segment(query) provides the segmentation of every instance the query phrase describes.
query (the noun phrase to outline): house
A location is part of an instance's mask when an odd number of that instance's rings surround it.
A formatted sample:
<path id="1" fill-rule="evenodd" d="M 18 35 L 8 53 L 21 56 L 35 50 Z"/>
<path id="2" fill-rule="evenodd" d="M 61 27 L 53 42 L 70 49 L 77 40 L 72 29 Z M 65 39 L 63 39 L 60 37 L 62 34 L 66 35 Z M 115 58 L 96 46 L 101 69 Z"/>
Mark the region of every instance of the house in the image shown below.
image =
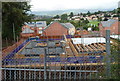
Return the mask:
<path id="1" fill-rule="evenodd" d="M 99 25 L 99 28 L 101 36 L 105 36 L 106 32 L 105 34 L 106 30 L 110 30 L 110 33 L 111 35 L 116 34 L 120 34 L 119 30 L 118 32 L 118 26 L 119 28 L 118 23 L 120 23 L 118 20 L 110 19 L 107 21 L 101 21 Z"/>
<path id="2" fill-rule="evenodd" d="M 92 28 L 90 27 L 89 26 L 88 31 L 92 31 Z"/>
<path id="3" fill-rule="evenodd" d="M 80 18 L 76 18 L 73 20 L 78 21 L 80 20 Z"/>
<path id="4" fill-rule="evenodd" d="M 80 18 L 80 16 L 73 16 L 72 19 Z"/>
<path id="5" fill-rule="evenodd" d="M 75 27 L 70 23 L 60 23 L 57 21 L 53 21 L 55 22 L 50 22 L 52 23 L 47 26 L 49 27 L 46 27 L 43 31 L 43 35 L 46 36 L 57 36 L 70 35 L 74 35 L 75 33 Z"/>
<path id="6" fill-rule="evenodd" d="M 39 21 L 35 22 L 29 22 L 24 24 L 26 25 L 22 26 L 22 29 L 21 36 L 24 37 L 36 36 L 37 35 L 42 34 L 42 30 L 46 27 L 46 21 Z"/>
<path id="7" fill-rule="evenodd" d="M 61 18 L 55 18 L 57 19 L 53 19 L 51 20 L 57 21 L 61 20 Z"/>
<path id="8" fill-rule="evenodd" d="M 36 22 L 32 22 L 24 23 L 27 25 L 33 28 L 35 27 L 39 27 L 37 28 L 42 29 L 46 27 L 47 25 L 46 26 L 46 21 L 38 21 Z"/>
<path id="9" fill-rule="evenodd" d="M 96 17 L 92 17 L 92 20 L 98 20 L 98 18 Z"/>
<path id="10" fill-rule="evenodd" d="M 112 18 L 118 20 L 118 17 L 114 17 Z"/>
<path id="11" fill-rule="evenodd" d="M 39 33 L 38 32 L 39 29 L 35 27 L 33 28 L 27 25 L 24 25 L 22 28 L 21 37 L 28 37 L 34 36 Z"/>

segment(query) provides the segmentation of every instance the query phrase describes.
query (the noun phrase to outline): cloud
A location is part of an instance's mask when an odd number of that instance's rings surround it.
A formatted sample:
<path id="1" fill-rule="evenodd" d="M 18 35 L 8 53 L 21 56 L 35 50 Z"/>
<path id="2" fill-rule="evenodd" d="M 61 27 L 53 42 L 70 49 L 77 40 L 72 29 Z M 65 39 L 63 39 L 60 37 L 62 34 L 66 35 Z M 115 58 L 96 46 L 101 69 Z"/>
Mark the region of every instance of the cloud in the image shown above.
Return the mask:
<path id="1" fill-rule="evenodd" d="M 53 10 L 57 10 L 72 9 L 100 9 L 98 8 L 102 9 L 115 8 L 119 7 L 118 6 L 118 4 L 119 0 L 33 0 L 29 3 L 32 5 L 33 5 L 31 9 L 33 10 L 31 11 L 42 11 Z"/>

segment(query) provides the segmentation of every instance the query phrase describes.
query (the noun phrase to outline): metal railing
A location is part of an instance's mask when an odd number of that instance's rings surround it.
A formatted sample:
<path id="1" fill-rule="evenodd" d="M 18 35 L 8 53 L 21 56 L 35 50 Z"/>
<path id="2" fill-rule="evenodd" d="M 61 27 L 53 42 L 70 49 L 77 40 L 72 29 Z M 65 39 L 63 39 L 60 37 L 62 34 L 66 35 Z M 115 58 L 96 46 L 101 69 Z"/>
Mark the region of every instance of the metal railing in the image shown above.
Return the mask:
<path id="1" fill-rule="evenodd" d="M 80 53 L 76 54 L 78 52 L 76 51 L 74 52 L 75 47 L 71 44 L 73 43 L 68 41 L 62 40 L 57 40 L 57 44 L 56 45 L 56 40 L 42 40 L 34 38 L 28 39 L 27 43 L 26 42 L 23 43 L 25 43 L 22 47 L 22 48 L 17 51 L 14 50 L 15 53 L 10 57 L 9 58 L 5 58 L 2 63 L 3 63 L 3 65 L 1 69 L 2 71 L 2 79 L 5 80 L 11 79 L 16 80 L 24 80 L 29 79 L 27 80 L 34 79 L 105 79 L 109 77 L 109 78 L 112 76 L 106 73 L 110 73 L 111 75 L 111 68 L 110 68 L 112 64 L 116 64 L 115 63 L 114 59 L 111 63 L 110 51 L 110 48 L 108 48 L 108 44 L 110 47 L 110 41 L 109 39 L 109 37 L 107 37 L 107 40 L 105 41 L 109 41 L 106 44 L 106 48 L 107 48 L 105 52 L 101 52 L 97 54 L 95 53 L 98 51 L 94 50 L 94 54 L 85 54 Z M 42 53 L 36 56 L 26 56 L 25 57 L 24 52 L 27 53 L 27 51 L 28 50 L 31 50 L 31 54 L 35 54 L 33 51 L 33 49 L 37 49 L 35 48 L 44 49 L 40 51 L 44 51 L 44 54 L 42 54 Z M 42 43 L 47 43 L 47 45 L 52 44 L 49 46 L 36 46 L 38 43 L 38 45 Z M 33 44 L 31 44 L 31 48 L 29 48 L 25 47 L 31 43 L 28 43 L 28 42 L 35 43 L 35 45 Z M 26 51 L 23 51 L 24 49 L 28 49 Z M 16 57 L 16 55 L 17 54 L 20 56 Z M 59 50 L 60 52 L 61 53 L 57 53 Z M 105 46 L 104 44 L 102 47 Z M 60 51 L 61 49 L 63 51 Z M 107 53 L 105 54 L 102 53 Z M 110 33 L 106 33 L 108 34 Z M 62 41 L 62 45 L 61 43 Z M 18 52 L 19 50 L 19 54 Z M 83 42 L 84 44 L 84 41 Z M 86 48 L 87 50 L 87 47 Z M 24 56 L 21 56 L 22 55 Z"/>

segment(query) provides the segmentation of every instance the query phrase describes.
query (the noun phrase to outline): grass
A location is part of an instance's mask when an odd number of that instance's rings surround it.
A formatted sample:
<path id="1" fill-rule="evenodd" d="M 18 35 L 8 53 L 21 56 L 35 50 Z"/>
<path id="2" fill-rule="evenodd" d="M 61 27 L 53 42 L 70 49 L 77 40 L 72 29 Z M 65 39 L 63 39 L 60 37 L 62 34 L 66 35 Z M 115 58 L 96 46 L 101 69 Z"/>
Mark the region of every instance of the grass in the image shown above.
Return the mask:
<path id="1" fill-rule="evenodd" d="M 90 21 L 88 24 L 88 26 L 91 26 L 91 24 L 96 26 L 97 28 L 98 26 L 99 21 Z"/>

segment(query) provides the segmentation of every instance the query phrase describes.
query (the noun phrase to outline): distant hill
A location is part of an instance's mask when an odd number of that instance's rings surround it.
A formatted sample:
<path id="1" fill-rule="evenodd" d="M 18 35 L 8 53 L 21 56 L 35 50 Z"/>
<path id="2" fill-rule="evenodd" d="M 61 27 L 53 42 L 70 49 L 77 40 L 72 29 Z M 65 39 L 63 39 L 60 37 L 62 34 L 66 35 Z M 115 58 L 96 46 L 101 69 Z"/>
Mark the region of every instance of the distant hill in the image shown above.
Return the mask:
<path id="1" fill-rule="evenodd" d="M 99 10 L 102 11 L 109 11 L 114 9 L 103 9 L 105 10 L 101 9 L 69 9 L 67 10 L 61 10 L 47 11 L 34 11 L 31 13 L 38 15 L 46 15 L 51 16 L 60 15 L 65 13 L 70 14 L 68 13 L 73 12 L 75 14 L 81 13 L 85 13 L 89 11 L 91 12 L 95 12 Z"/>

